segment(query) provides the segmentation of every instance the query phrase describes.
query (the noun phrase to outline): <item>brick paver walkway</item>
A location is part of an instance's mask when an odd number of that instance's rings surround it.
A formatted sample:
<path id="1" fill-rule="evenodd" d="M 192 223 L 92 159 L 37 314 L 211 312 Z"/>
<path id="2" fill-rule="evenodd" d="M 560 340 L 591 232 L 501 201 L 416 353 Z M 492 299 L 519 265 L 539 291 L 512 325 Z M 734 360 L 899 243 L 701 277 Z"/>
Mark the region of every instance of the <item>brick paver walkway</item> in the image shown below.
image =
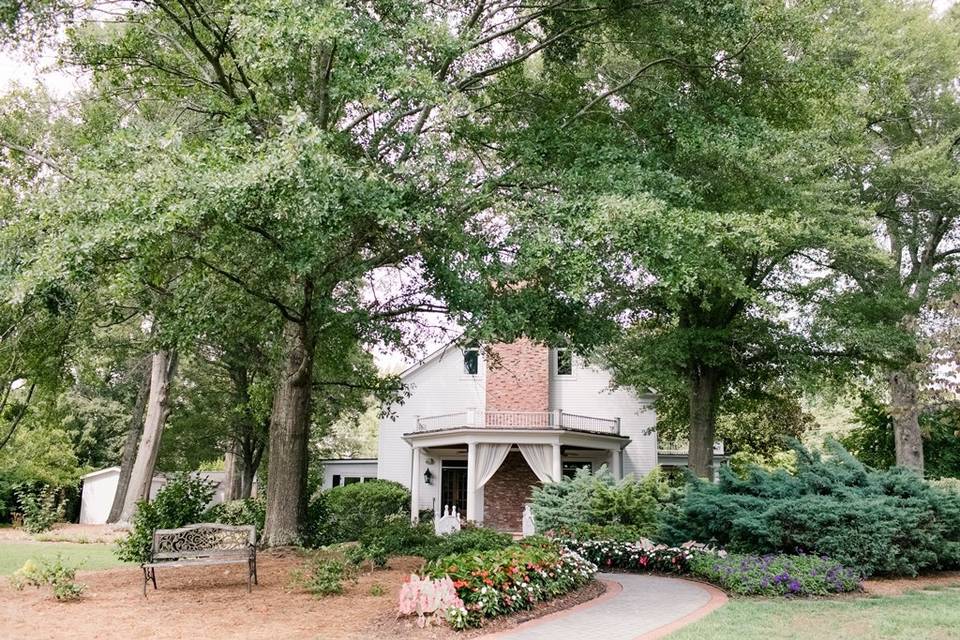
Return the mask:
<path id="1" fill-rule="evenodd" d="M 599 574 L 602 579 L 620 584 L 623 588 L 619 593 L 607 594 L 593 604 L 589 602 L 568 612 L 564 612 L 522 624 L 511 630 L 488 636 L 497 640 L 633 640 L 661 637 L 686 622 L 690 622 L 723 603 L 726 599 L 720 591 L 692 581 L 648 575 L 616 574 Z"/>

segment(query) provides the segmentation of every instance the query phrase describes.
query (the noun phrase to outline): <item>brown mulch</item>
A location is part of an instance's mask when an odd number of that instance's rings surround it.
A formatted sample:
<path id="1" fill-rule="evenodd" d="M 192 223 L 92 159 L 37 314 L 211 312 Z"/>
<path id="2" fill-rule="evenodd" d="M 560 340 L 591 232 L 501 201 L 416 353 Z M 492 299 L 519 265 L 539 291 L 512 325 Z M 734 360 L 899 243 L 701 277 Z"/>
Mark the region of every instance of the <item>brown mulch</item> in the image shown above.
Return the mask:
<path id="1" fill-rule="evenodd" d="M 914 578 L 875 578 L 864 581 L 864 592 L 870 595 L 885 596 L 900 595 L 908 591 L 920 590 L 930 587 L 938 588 L 960 586 L 960 571 L 945 571 L 929 574 L 921 575 Z"/>
<path id="2" fill-rule="evenodd" d="M 49 530 L 40 534 L 31 534 L 21 527 L 0 527 L 0 541 L 13 542 L 51 542 L 111 543 L 128 533 L 129 529 L 118 525 L 87 525 L 71 523 L 59 523 Z"/>
<path id="3" fill-rule="evenodd" d="M 6 579 L 0 578 L 0 636 L 27 640 L 69 638 L 73 640 L 168 640 L 184 638 L 207 640 L 233 639 L 294 640 L 358 640 L 372 638 L 449 639 L 471 637 L 517 625 L 521 621 L 575 605 L 602 594 L 606 587 L 595 582 L 576 592 L 541 605 L 534 610 L 499 620 L 480 630 L 460 634 L 446 627 L 418 628 L 413 621 L 396 619 L 396 604 L 404 577 L 421 566 L 421 559 L 409 557 L 391 559 L 386 569 L 361 574 L 356 584 L 346 581 L 344 594 L 318 599 L 292 583 L 291 572 L 303 566 L 301 554 L 273 552 L 258 556 L 259 584 L 250 595 L 246 590 L 246 570 L 244 566 L 198 567 L 158 570 L 158 591 L 149 590 L 146 599 L 142 594 L 142 573 L 137 566 L 78 573 L 77 580 L 87 585 L 83 598 L 75 602 L 59 603 L 45 590 L 14 591 Z M 374 585 L 379 585 L 383 595 L 373 595 Z"/>

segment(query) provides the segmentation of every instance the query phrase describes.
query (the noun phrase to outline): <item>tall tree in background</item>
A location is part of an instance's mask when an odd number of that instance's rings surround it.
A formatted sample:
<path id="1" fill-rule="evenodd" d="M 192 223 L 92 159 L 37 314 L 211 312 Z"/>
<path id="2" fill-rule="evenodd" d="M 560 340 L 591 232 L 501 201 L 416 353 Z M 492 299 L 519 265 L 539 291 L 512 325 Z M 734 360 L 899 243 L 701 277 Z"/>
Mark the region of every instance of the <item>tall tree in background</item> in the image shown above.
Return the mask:
<path id="1" fill-rule="evenodd" d="M 920 417 L 924 409 L 925 389 L 936 369 L 929 356 L 937 349 L 928 338 L 945 319 L 939 316 L 945 302 L 956 293 L 960 260 L 960 90 L 960 11 L 955 6 L 944 16 L 937 17 L 923 3 L 875 2 L 842 5 L 846 12 L 835 36 L 833 54 L 852 74 L 845 86 L 855 115 L 844 133 L 841 170 L 855 183 L 861 202 L 875 213 L 878 234 L 892 264 L 880 296 L 894 291 L 902 301 L 896 319 L 900 329 L 913 338 L 913 346 L 887 368 L 886 378 L 897 465 L 924 472 L 923 434 Z"/>

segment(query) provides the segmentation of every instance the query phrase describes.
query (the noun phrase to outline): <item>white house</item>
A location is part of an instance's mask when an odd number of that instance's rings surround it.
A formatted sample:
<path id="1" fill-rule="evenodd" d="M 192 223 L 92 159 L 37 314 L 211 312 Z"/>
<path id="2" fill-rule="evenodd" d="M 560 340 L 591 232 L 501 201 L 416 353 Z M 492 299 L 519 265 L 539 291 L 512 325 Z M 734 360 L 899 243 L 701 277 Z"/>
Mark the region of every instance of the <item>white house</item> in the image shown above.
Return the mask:
<path id="1" fill-rule="evenodd" d="M 322 461 L 324 475 L 323 488 L 328 489 L 377 478 L 378 460 L 371 458 L 362 459 L 357 458 L 353 459 L 328 459 Z"/>
<path id="2" fill-rule="evenodd" d="M 581 467 L 608 466 L 617 478 L 629 473 L 642 476 L 657 466 L 654 394 L 637 395 L 626 389 L 612 389 L 610 372 L 588 364 L 567 349 L 550 348 L 525 339 L 509 344 L 498 344 L 487 350 L 448 345 L 401 374 L 411 396 L 392 409 L 394 416 L 380 423 L 377 477 L 400 482 L 411 489 L 413 517 L 423 509 L 438 513 L 446 506 L 454 506 L 465 519 L 510 532 L 521 531 L 523 508 L 535 483 L 555 481 Z"/>

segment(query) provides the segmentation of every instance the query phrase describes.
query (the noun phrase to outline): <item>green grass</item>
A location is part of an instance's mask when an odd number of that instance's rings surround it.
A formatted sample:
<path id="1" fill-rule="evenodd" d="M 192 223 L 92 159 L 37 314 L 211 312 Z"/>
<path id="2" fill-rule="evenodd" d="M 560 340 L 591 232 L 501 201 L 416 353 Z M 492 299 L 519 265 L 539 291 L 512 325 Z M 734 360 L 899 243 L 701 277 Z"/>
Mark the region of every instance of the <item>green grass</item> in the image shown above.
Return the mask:
<path id="1" fill-rule="evenodd" d="M 58 553 L 68 562 L 74 565 L 79 565 L 79 570 L 92 570 L 109 568 L 123 565 L 113 554 L 113 546 L 109 544 L 99 544 L 93 543 L 87 544 L 60 542 L 16 542 L 12 543 L 0 542 L 0 575 L 9 575 L 19 568 L 30 558 L 38 559 L 42 558 L 49 559 L 55 558 Z"/>
<path id="2" fill-rule="evenodd" d="M 960 589 L 952 588 L 925 592 L 910 592 L 900 596 L 855 598 L 831 600 L 767 600 L 747 598 L 732 599 L 727 605 L 703 619 L 669 636 L 670 640 L 872 640 L 960 640 Z"/>

